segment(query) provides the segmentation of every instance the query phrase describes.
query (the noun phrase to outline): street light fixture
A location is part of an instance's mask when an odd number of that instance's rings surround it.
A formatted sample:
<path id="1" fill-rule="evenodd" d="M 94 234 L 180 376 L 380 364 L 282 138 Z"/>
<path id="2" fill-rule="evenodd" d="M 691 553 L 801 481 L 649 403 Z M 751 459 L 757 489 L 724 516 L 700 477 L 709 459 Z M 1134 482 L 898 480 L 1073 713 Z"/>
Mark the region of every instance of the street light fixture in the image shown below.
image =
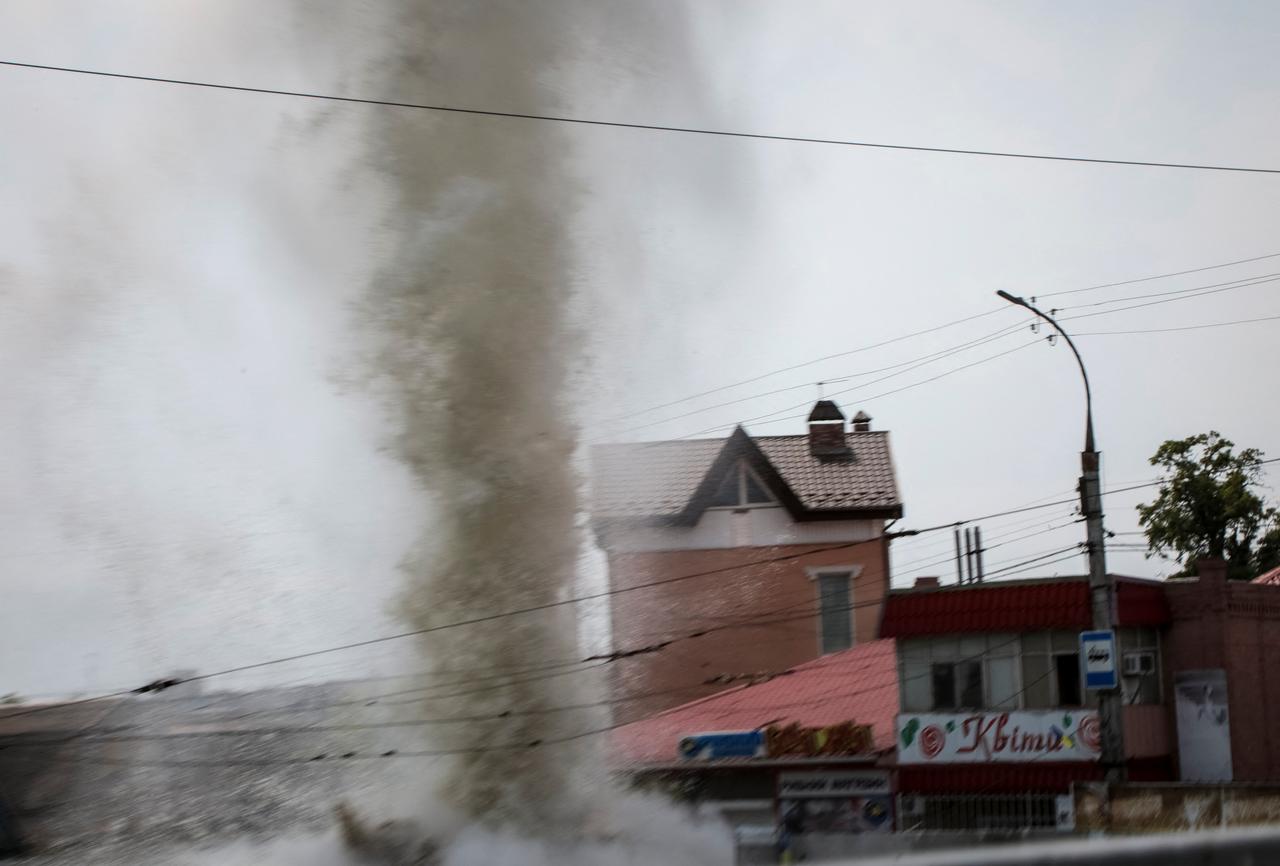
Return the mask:
<path id="1" fill-rule="evenodd" d="M 1081 454 L 1080 494 L 1082 511 L 1086 521 L 1092 625 L 1095 630 L 1113 630 L 1115 626 L 1115 589 L 1106 567 L 1103 516 L 1099 475 L 1100 455 L 1096 448 L 1093 425 L 1091 389 L 1086 369 L 1080 354 L 1071 338 L 1054 319 L 1023 298 L 998 289 L 996 294 L 1008 302 L 1026 309 L 1045 321 L 1064 339 L 1073 352 L 1083 378 L 1086 400 L 1086 424 L 1084 448 Z M 1102 739 L 1101 754 L 1108 782 L 1123 782 L 1125 773 L 1121 692 L 1117 689 L 1099 691 L 1099 714 Z"/>

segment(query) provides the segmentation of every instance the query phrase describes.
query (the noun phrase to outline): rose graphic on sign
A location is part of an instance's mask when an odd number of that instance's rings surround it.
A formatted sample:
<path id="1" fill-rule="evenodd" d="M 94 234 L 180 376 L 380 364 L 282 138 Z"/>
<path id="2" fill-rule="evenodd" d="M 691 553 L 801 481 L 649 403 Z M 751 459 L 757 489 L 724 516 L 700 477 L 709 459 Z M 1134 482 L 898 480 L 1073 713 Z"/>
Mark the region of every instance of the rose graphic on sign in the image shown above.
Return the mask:
<path id="1" fill-rule="evenodd" d="M 932 759 L 942 752 L 946 743 L 946 735 L 942 728 L 936 725 L 928 725 L 920 732 L 920 749 L 925 758 Z"/>
<path id="2" fill-rule="evenodd" d="M 1076 733 L 1087 750 L 1094 751 L 1100 751 L 1101 743 L 1101 733 L 1098 717 L 1090 715 L 1081 719 Z"/>

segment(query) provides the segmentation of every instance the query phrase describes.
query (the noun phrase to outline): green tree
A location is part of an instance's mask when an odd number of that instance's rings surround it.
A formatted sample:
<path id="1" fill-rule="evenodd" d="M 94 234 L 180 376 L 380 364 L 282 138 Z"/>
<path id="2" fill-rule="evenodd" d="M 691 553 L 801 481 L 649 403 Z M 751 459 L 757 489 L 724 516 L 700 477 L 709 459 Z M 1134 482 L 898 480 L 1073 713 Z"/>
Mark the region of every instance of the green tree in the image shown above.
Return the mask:
<path id="1" fill-rule="evenodd" d="M 1164 442 L 1149 461 L 1163 470 L 1160 491 L 1154 502 L 1139 505 L 1140 524 L 1144 529 L 1152 555 L 1173 552 L 1181 562 L 1180 575 L 1194 574 L 1196 559 L 1207 557 L 1226 559 L 1230 578 L 1248 580 L 1280 559 L 1280 529 L 1276 512 L 1258 493 L 1263 452 L 1251 447 L 1236 452 L 1234 443 L 1214 431 L 1204 434 Z"/>

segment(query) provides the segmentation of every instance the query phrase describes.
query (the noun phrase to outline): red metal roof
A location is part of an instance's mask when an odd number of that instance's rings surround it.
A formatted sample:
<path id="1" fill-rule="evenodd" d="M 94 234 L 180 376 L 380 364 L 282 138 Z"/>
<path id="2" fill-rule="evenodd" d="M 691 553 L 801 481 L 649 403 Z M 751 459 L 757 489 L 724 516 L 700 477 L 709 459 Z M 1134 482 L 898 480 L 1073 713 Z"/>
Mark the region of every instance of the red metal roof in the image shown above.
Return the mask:
<path id="1" fill-rule="evenodd" d="M 679 706 L 620 728 L 612 733 L 611 744 L 619 763 L 666 763 L 678 760 L 677 743 L 682 736 L 700 732 L 752 730 L 774 721 L 785 724 L 796 722 L 807 727 L 825 726 L 848 720 L 871 725 L 877 749 L 886 750 L 894 748 L 898 693 L 895 645 L 893 640 L 877 640 L 797 666 L 792 672 L 760 684 L 738 687 Z"/>
<path id="2" fill-rule="evenodd" d="M 954 586 L 933 590 L 892 592 L 884 602 L 880 637 L 905 637 L 972 632 L 1027 631 L 1046 629 L 1087 629 L 1092 623 L 1087 583 L 1078 580 L 986 584 L 981 586 Z"/>
<path id="3" fill-rule="evenodd" d="M 997 582 L 981 585 L 951 586 L 938 589 L 895 591 L 888 596 L 883 609 L 880 636 L 887 638 L 979 632 L 1021 632 L 1051 629 L 1085 630 L 1091 627 L 1092 619 L 1087 578 L 1071 578 L 1035 581 Z M 1162 583 L 1131 578 L 1117 578 L 1117 620 L 1120 625 L 1160 625 L 1169 621 L 1170 615 Z"/>
<path id="4" fill-rule="evenodd" d="M 1116 584 L 1117 623 L 1123 626 L 1158 626 L 1171 622 L 1171 615 L 1163 584 L 1158 582 L 1131 578 L 1118 578 Z"/>
<path id="5" fill-rule="evenodd" d="M 1280 566 L 1260 575 L 1250 582 L 1257 584 L 1280 585 Z"/>

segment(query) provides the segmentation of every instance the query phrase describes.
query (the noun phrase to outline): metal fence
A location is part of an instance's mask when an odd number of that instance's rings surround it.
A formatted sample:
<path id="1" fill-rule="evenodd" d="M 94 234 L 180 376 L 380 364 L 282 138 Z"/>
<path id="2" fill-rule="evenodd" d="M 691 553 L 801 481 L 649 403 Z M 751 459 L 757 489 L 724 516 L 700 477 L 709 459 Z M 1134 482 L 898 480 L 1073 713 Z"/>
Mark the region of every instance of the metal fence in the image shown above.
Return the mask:
<path id="1" fill-rule="evenodd" d="M 900 794 L 897 803 L 898 829 L 902 832 L 927 832 L 932 831 L 988 833 L 994 831 L 1020 834 L 1058 829 L 1058 796 L 1048 792 L 1003 795 L 924 795 Z"/>

